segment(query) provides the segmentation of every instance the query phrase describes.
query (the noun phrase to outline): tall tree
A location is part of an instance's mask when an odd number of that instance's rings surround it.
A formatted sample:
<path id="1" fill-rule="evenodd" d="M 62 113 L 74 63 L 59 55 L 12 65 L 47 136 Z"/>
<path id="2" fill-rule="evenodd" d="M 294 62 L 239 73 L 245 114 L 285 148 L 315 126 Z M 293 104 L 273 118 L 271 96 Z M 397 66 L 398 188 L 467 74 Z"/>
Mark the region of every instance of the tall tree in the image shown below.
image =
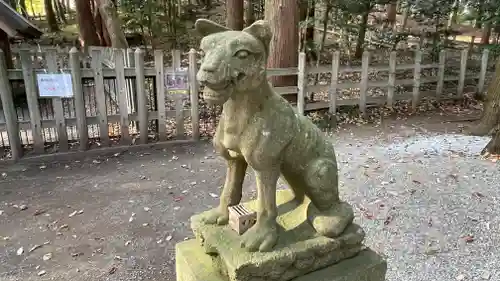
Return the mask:
<path id="1" fill-rule="evenodd" d="M 91 6 L 91 2 L 88 0 L 75 0 L 76 16 L 77 22 L 79 27 L 80 41 L 82 47 L 93 46 L 100 46 L 100 41 L 98 35 L 96 31 L 96 26 L 94 22 L 93 17 Z"/>
<path id="2" fill-rule="evenodd" d="M 265 6 L 265 19 L 269 22 L 273 35 L 270 45 L 270 50 L 268 64 L 268 68 L 281 68 L 296 67 L 298 64 L 299 27 L 299 20 L 300 16 L 299 9 L 299 5 L 297 1 L 283 0 L 277 0 L 273 1 L 266 1 Z M 289 86 L 296 85 L 297 81 L 297 75 L 291 76 L 273 76 L 270 80 L 274 86 Z"/>
<path id="3" fill-rule="evenodd" d="M 26 5 L 26 4 L 25 0 L 20 0 L 19 3 L 19 7 L 21 11 L 21 14 L 25 17 L 27 18 L 28 16 Z"/>
<path id="4" fill-rule="evenodd" d="M 398 2 L 394 0 L 390 2 L 392 3 L 386 4 L 387 16 L 387 23 L 392 27 L 395 25 L 396 21 L 397 14 L 397 10 Z"/>
<path id="5" fill-rule="evenodd" d="M 244 0 L 226 0 L 226 26 L 234 30 L 242 30 L 244 26 Z"/>
<path id="6" fill-rule="evenodd" d="M 58 24 L 55 12 L 52 4 L 52 0 L 44 0 L 44 6 L 47 20 L 50 32 L 56 32 L 60 30 Z"/>

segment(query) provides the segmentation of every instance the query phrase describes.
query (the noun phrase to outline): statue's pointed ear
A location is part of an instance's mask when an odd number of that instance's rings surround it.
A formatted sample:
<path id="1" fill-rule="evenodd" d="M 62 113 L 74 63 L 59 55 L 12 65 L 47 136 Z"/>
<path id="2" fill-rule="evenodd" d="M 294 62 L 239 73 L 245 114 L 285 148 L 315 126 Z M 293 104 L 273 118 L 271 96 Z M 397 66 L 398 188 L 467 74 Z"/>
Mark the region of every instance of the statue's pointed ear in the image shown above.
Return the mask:
<path id="1" fill-rule="evenodd" d="M 242 31 L 250 34 L 261 41 L 264 45 L 266 49 L 266 52 L 269 53 L 269 48 L 271 40 L 273 35 L 270 27 L 267 21 L 263 20 L 258 20 L 248 27 L 247 27 Z"/>
<path id="2" fill-rule="evenodd" d="M 195 23 L 195 29 L 200 35 L 205 36 L 215 33 L 232 30 L 228 28 L 206 19 L 198 19 Z"/>

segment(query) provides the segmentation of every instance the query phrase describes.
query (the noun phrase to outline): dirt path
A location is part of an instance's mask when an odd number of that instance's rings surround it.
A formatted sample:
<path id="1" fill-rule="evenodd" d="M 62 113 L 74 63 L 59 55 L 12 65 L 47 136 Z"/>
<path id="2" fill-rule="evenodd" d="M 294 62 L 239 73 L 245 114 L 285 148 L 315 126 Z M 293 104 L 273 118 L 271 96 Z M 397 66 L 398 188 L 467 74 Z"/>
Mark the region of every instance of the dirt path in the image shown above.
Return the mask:
<path id="1" fill-rule="evenodd" d="M 191 237 L 189 216 L 215 205 L 225 170 L 223 161 L 215 157 L 210 143 L 159 150 L 150 150 L 139 153 L 125 153 L 106 159 L 90 159 L 65 163 L 46 163 L 0 167 L 0 213 L 0 280 L 175 280 L 175 243 Z M 356 219 L 367 231 L 367 245 L 385 254 L 389 263 L 388 280 L 453 280 L 463 274 L 467 281 L 489 274 L 490 280 L 500 280 L 500 255 L 496 250 L 500 244 L 498 212 L 500 214 L 498 168 L 495 163 L 480 159 L 477 154 L 488 139 L 468 137 L 458 134 L 464 125 L 459 122 L 443 124 L 434 116 L 422 116 L 408 120 L 392 120 L 375 127 L 371 125 L 341 129 L 334 137 L 339 161 L 342 196 L 357 207 Z M 253 176 L 245 182 L 245 200 L 253 196 Z M 36 244 L 42 246 L 29 252 Z M 471 234 L 475 238 L 462 238 Z"/>

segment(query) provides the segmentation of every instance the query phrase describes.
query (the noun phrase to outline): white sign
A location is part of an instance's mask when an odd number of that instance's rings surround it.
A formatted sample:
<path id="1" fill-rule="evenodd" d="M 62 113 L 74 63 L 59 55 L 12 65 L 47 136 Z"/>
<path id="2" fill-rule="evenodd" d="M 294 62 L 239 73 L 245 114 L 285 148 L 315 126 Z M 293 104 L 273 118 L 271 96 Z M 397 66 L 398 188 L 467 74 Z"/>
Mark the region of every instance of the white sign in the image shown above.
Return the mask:
<path id="1" fill-rule="evenodd" d="M 37 78 L 39 93 L 39 97 L 73 97 L 72 80 L 71 74 L 63 73 L 52 74 L 48 74 L 44 73 L 45 74 L 37 74 Z"/>

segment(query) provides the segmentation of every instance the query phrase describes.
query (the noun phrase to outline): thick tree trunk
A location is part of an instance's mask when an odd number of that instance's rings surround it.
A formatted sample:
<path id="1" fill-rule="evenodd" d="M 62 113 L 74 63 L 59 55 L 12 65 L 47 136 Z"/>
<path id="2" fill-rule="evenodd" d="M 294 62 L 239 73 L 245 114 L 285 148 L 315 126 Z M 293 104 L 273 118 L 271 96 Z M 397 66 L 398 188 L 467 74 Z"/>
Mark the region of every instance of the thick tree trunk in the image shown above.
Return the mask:
<path id="1" fill-rule="evenodd" d="M 268 68 L 282 68 L 297 67 L 298 63 L 298 56 L 299 34 L 298 26 L 299 22 L 299 7 L 297 1 L 281 0 L 266 1 L 265 12 L 265 19 L 269 22 L 273 35 L 270 46 L 270 52 L 268 60 Z M 271 83 L 276 87 L 297 85 L 297 75 L 291 76 L 274 76 L 270 78 Z M 296 100 L 296 96 L 287 95 L 286 97 L 290 97 L 289 101 Z"/>
<path id="2" fill-rule="evenodd" d="M 355 57 L 357 58 L 361 58 L 363 53 L 364 47 L 365 38 L 368 24 L 368 19 L 370 11 L 368 9 L 362 16 L 362 20 L 359 29 L 358 37 L 356 45 Z"/>
<path id="3" fill-rule="evenodd" d="M 500 130 L 496 130 L 496 132 L 493 137 L 490 141 L 482 151 L 481 154 L 486 155 L 490 154 L 491 155 L 500 155 Z"/>
<path id="4" fill-rule="evenodd" d="M 488 86 L 487 93 L 485 98 L 484 107 L 483 113 L 479 124 L 472 132 L 472 134 L 477 135 L 487 135 L 491 134 L 494 129 L 499 125 L 500 109 L 500 58 L 496 63 L 496 67 L 494 77 Z"/>
<path id="5" fill-rule="evenodd" d="M 46 15 L 47 20 L 50 32 L 55 32 L 60 31 L 57 20 L 52 3 L 52 0 L 44 0 L 44 4 Z"/>
<path id="6" fill-rule="evenodd" d="M 11 69 L 14 68 L 13 65 L 12 55 L 10 45 L 9 39 L 7 33 L 0 29 L 0 48 L 3 52 L 6 60 L 7 66 L 7 68 Z"/>
<path id="7" fill-rule="evenodd" d="M 99 3 L 99 11 L 102 18 L 110 39 L 111 41 L 111 46 L 115 48 L 120 48 L 124 49 L 128 48 L 128 43 L 126 39 L 125 35 L 122 29 L 122 25 L 121 21 L 118 16 L 116 8 L 113 2 L 109 0 L 99 0 L 98 5 Z"/>
<path id="8" fill-rule="evenodd" d="M 248 0 L 246 1 L 245 14 L 245 18 L 246 26 L 250 26 L 255 20 L 255 14 L 253 0 Z"/>
<path id="9" fill-rule="evenodd" d="M 99 46 L 100 44 L 99 38 L 97 33 L 95 24 L 93 20 L 92 21 L 93 17 L 91 8 L 91 4 L 89 0 L 75 0 L 76 8 L 76 17 L 79 28 L 80 37 L 81 45 L 85 48 L 89 46 Z"/>
<path id="10" fill-rule="evenodd" d="M 226 0 L 226 26 L 234 30 L 242 30 L 244 26 L 244 0 Z"/>

